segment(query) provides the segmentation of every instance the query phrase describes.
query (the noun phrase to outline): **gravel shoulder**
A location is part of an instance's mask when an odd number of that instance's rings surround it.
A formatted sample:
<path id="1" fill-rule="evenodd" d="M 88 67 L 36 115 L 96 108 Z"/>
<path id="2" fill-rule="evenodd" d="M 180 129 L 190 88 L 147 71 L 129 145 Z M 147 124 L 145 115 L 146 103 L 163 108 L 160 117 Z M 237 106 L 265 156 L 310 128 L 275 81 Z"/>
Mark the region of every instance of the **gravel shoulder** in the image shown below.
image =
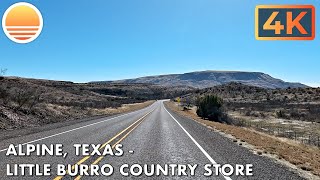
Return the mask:
<path id="1" fill-rule="evenodd" d="M 274 137 L 251 129 L 233 126 L 224 124 L 201 119 L 192 111 L 182 111 L 182 108 L 175 103 L 170 101 L 165 103 L 167 107 L 176 113 L 185 117 L 190 118 L 203 125 L 207 127 L 215 130 L 219 132 L 225 136 L 233 140 L 233 142 L 245 147 L 249 149 L 253 152 L 261 156 L 266 156 L 272 159 L 277 162 L 287 166 L 294 170 L 307 179 L 320 179 L 320 150 L 313 147 L 300 144 L 293 141 L 286 140 L 279 138 Z"/>

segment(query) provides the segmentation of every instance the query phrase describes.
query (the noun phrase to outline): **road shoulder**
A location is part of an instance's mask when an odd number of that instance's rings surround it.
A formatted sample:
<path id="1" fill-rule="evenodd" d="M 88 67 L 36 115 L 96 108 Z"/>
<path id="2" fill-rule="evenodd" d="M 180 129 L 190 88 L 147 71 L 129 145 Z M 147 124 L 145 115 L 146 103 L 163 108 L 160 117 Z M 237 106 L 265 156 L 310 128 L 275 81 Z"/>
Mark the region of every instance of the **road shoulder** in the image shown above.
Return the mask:
<path id="1" fill-rule="evenodd" d="M 64 121 L 50 124 L 46 124 L 41 126 L 30 127 L 21 129 L 5 130 L 0 130 L 0 142 L 6 140 L 13 138 L 24 136 L 32 134 L 51 130 L 63 127 L 70 126 L 80 123 L 93 121 L 101 118 L 112 117 L 120 114 L 133 112 L 146 107 L 149 106 L 155 102 L 153 101 L 147 101 L 143 103 L 129 104 L 123 105 L 127 107 L 123 108 L 123 107 L 119 108 L 113 113 L 88 117 L 75 119 L 71 119 Z"/>
<path id="2" fill-rule="evenodd" d="M 204 120 L 200 118 L 192 112 L 188 111 L 182 111 L 182 108 L 178 106 L 173 102 L 165 102 L 165 106 L 172 111 L 182 116 L 186 117 L 195 121 L 217 132 L 230 139 L 235 143 L 248 149 L 252 152 L 261 156 L 265 156 L 271 159 L 276 162 L 286 166 L 293 170 L 303 177 L 309 179 L 319 179 L 320 171 L 319 167 L 320 159 L 320 150 L 312 147 L 310 147 L 293 142 L 284 141 L 275 137 L 255 131 L 254 130 L 245 128 L 228 125 L 210 121 Z"/>

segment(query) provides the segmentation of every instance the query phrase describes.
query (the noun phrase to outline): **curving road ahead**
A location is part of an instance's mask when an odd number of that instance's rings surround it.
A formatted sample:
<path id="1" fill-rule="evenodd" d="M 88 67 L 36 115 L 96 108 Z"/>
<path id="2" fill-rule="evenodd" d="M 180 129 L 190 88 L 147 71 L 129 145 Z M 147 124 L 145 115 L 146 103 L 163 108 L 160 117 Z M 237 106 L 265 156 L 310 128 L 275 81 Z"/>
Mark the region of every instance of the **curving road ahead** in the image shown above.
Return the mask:
<path id="1" fill-rule="evenodd" d="M 246 149 L 234 143 L 230 140 L 190 119 L 178 115 L 166 108 L 161 100 L 144 109 L 125 114 L 103 118 L 33 134 L 22 137 L 5 140 L 0 142 L 0 179 L 109 179 L 222 179 L 277 179 L 281 180 L 288 179 L 302 179 L 297 174 L 265 157 L 256 155 Z M 10 144 L 23 144 L 24 150 L 27 144 L 63 144 L 63 150 L 69 154 L 65 157 L 59 157 L 46 155 L 41 157 L 33 155 L 20 157 L 14 156 L 6 156 L 7 149 Z M 114 172 L 112 176 L 107 177 L 103 176 L 72 176 L 68 175 L 62 176 L 56 176 L 55 168 L 57 164 L 72 165 L 76 164 L 97 165 L 111 164 L 114 168 Z M 171 175 L 171 171 L 168 176 L 160 175 L 147 176 L 143 174 L 137 177 L 130 174 L 126 177 L 120 174 L 118 169 L 126 163 L 130 168 L 133 164 L 145 165 L 158 164 L 162 167 L 169 164 L 177 164 L 174 170 L 175 176 Z M 207 164 L 217 164 L 223 164 L 239 165 L 253 164 L 253 176 L 226 176 L 222 175 L 205 177 L 203 174 L 206 172 L 203 167 Z M 51 176 L 7 176 L 7 164 L 37 164 L 41 165 L 46 164 L 51 164 L 52 169 Z M 75 151 L 74 144 L 101 144 L 101 149 L 109 146 L 115 149 L 117 145 L 122 144 L 123 156 L 100 156 L 96 155 L 90 156 L 76 156 Z M 189 167 L 181 165 L 197 165 L 194 176 L 190 175 L 191 171 Z M 129 171 L 129 168 L 124 168 L 125 173 Z M 168 169 L 172 170 L 172 166 Z"/>

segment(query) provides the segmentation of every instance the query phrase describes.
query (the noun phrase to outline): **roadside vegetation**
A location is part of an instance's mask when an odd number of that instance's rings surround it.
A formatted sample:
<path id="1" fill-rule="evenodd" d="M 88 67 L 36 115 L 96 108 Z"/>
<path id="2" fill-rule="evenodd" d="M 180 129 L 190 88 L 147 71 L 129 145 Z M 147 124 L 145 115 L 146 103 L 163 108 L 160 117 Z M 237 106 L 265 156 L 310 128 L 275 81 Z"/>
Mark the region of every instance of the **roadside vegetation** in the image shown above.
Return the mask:
<path id="1" fill-rule="evenodd" d="M 262 156 L 266 156 L 275 159 L 275 160 L 296 170 L 304 177 L 307 179 L 319 179 L 320 175 L 320 149 L 316 147 L 302 144 L 296 141 L 289 140 L 285 138 L 280 138 L 263 133 L 252 128 L 247 127 L 243 127 L 235 125 L 229 125 L 225 123 L 217 122 L 202 118 L 197 115 L 197 108 L 194 106 L 189 108 L 189 110 L 185 110 L 182 105 L 184 104 L 174 101 L 170 101 L 165 103 L 166 107 L 181 115 L 192 119 L 215 131 L 228 138 L 232 141 L 240 146 L 243 146 L 249 149 L 258 155 Z"/>
<path id="2" fill-rule="evenodd" d="M 320 88 L 298 88 L 276 89 L 267 89 L 251 86 L 244 85 L 239 83 L 232 83 L 199 90 L 197 90 L 192 93 L 180 97 L 181 105 L 185 107 L 188 106 L 188 109 L 192 109 L 192 106 L 197 106 L 198 97 L 204 97 L 208 95 L 212 95 L 217 96 L 223 99 L 223 110 L 227 115 L 228 122 L 238 126 L 251 128 L 278 137 L 283 137 L 301 142 L 301 143 L 320 147 Z"/>
<path id="3" fill-rule="evenodd" d="M 205 95 L 204 97 L 200 97 L 198 98 L 196 103 L 197 105 L 197 115 L 205 119 L 220 121 L 222 114 L 222 110 L 223 100 L 217 96 L 213 95 Z"/>
<path id="4" fill-rule="evenodd" d="M 8 69 L 5 69 L 1 68 L 0 71 L 0 80 L 3 79 L 4 79 L 4 75 L 6 74 L 7 70 Z"/>
<path id="5" fill-rule="evenodd" d="M 222 85 L 200 90 L 185 97 L 193 99 L 199 95 L 214 94 L 224 99 L 226 109 L 229 111 L 236 111 L 246 116 L 261 117 L 268 117 L 281 118 L 289 120 L 297 120 L 311 122 L 320 122 L 320 88 L 297 88 L 275 89 L 266 89 L 252 86 L 244 85 L 240 83 L 231 83 Z"/>
<path id="6" fill-rule="evenodd" d="M 223 99 L 215 95 L 211 94 L 206 94 L 208 95 L 201 96 L 197 98 L 196 103 L 197 108 L 196 112 L 198 116 L 204 119 L 209 119 L 207 120 L 221 122 L 230 124 L 232 123 L 225 112 L 224 113 L 223 104 Z"/>
<path id="7" fill-rule="evenodd" d="M 247 142 L 257 148 L 257 154 L 274 155 L 279 159 L 285 159 L 302 170 L 309 171 L 318 176 L 320 175 L 320 114 L 320 88 L 309 88 L 266 89 L 258 87 L 245 85 L 238 83 L 230 83 L 209 88 L 198 90 L 183 96 L 179 97 L 178 101 L 174 99 L 175 103 L 171 103 L 171 108 L 177 110 L 176 104 L 180 106 L 177 112 L 192 118 L 208 126 L 233 136 L 238 139 L 234 140 L 240 144 Z M 209 119 L 208 111 L 214 114 Z M 223 117 L 228 120 L 227 124 Z M 226 117 L 221 115 L 226 113 Z"/>
<path id="8" fill-rule="evenodd" d="M 95 83 L 75 83 L 64 81 L 56 81 L 32 79 L 13 77 L 5 77 L 1 76 L 0 81 L 0 130 L 6 130 L 19 129 L 27 127 L 41 126 L 41 125 L 88 117 L 121 113 L 135 108 L 127 104 L 137 104 L 140 108 L 142 103 L 151 100 L 170 98 L 190 92 L 191 88 L 167 88 L 159 86 L 147 84 L 117 84 Z"/>

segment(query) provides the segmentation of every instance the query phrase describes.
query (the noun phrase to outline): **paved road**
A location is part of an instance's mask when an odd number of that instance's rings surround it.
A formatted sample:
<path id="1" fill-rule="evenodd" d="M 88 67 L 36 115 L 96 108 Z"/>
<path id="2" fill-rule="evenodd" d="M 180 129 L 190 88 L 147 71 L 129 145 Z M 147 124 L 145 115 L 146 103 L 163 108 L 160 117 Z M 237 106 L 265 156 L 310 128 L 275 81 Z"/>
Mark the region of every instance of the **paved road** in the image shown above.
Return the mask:
<path id="1" fill-rule="evenodd" d="M 0 179 L 7 179 L 98 179 L 197 179 L 277 179 L 281 180 L 288 179 L 302 179 L 297 174 L 265 157 L 259 156 L 254 154 L 217 133 L 212 131 L 190 119 L 184 118 L 178 115 L 166 108 L 162 101 L 157 101 L 149 107 L 130 113 L 94 120 L 30 135 L 22 137 L 5 140 L 0 142 Z M 49 146 L 51 144 L 63 144 L 63 150 L 69 154 L 66 158 L 46 155 L 40 157 L 35 155 L 20 157 L 5 155 L 9 144 L 20 144 L 45 144 Z M 114 167 L 114 171 L 113 175 L 106 178 L 105 176 L 55 176 L 56 173 L 55 168 L 58 164 L 77 164 L 75 163 L 91 165 L 94 164 L 101 166 L 105 164 L 110 164 Z M 176 170 L 175 173 L 182 173 L 180 176 L 170 176 L 171 170 L 168 176 L 147 176 L 143 174 L 137 177 L 130 175 L 127 177 L 122 176 L 119 172 L 120 167 L 127 163 L 129 168 L 124 168 L 124 172 L 128 172 L 130 167 L 134 164 L 149 165 L 149 173 L 151 164 L 158 164 L 162 167 L 169 164 L 178 164 L 181 171 Z M 216 164 L 214 163 L 223 164 L 239 165 L 253 164 L 253 176 L 232 176 L 228 177 L 223 175 L 206 177 L 203 175 L 205 171 L 203 167 L 207 164 Z M 44 177 L 24 176 L 10 177 L 6 176 L 7 164 L 51 164 L 53 175 Z M 76 156 L 73 144 L 105 144 L 109 144 L 115 149 L 117 145 L 122 144 L 123 156 L 113 156 L 109 155 L 103 156 Z M 187 175 L 183 175 L 184 169 L 184 165 L 197 165 L 194 176 L 191 176 L 189 166 L 186 170 Z M 139 168 L 134 168 L 135 172 L 138 172 Z"/>

